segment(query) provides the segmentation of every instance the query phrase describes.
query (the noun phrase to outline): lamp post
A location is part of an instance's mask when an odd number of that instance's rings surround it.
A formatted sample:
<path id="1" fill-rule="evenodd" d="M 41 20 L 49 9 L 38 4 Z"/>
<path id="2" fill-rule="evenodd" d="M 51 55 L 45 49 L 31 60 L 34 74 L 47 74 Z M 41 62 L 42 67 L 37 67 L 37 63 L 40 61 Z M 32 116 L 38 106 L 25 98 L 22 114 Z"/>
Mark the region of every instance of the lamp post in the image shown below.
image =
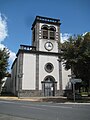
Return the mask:
<path id="1" fill-rule="evenodd" d="M 73 81 L 72 85 L 73 83 L 73 99 L 75 103 L 75 83 Z"/>
<path id="2" fill-rule="evenodd" d="M 18 78 L 18 100 L 20 98 L 20 94 L 21 86 L 20 85 L 23 74 L 21 73 L 19 73 L 18 76 L 19 80 Z"/>
<path id="3" fill-rule="evenodd" d="M 67 76 L 72 78 L 70 78 L 70 81 L 72 84 L 73 98 L 74 102 L 75 102 L 75 82 L 73 81 L 76 76 L 77 75 L 72 74 L 70 75 Z"/>

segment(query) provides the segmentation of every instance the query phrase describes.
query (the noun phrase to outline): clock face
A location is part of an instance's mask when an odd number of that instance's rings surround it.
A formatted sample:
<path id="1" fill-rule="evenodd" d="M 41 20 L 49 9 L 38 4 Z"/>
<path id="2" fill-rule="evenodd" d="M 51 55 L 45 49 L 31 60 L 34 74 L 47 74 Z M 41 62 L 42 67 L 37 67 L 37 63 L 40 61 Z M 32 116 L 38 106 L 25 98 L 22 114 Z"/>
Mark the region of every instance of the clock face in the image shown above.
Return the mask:
<path id="1" fill-rule="evenodd" d="M 49 51 L 53 49 L 53 44 L 50 42 L 46 42 L 45 45 L 45 49 Z"/>

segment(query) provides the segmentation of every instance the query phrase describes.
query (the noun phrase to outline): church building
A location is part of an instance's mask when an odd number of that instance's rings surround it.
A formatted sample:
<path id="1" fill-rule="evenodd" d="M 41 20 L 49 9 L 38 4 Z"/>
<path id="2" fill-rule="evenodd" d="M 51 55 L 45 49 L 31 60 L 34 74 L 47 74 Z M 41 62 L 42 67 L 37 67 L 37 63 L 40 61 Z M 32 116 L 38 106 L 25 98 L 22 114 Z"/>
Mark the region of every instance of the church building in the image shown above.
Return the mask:
<path id="1" fill-rule="evenodd" d="M 68 76 L 70 73 L 70 71 L 65 71 L 62 65 L 60 58 L 60 50 L 59 46 L 60 40 L 60 19 L 56 19 L 39 16 L 36 16 L 31 28 L 32 32 L 32 46 L 26 45 L 20 45 L 20 47 L 17 53 L 17 57 L 13 63 L 12 67 L 11 80 L 11 85 L 13 94 L 18 96 L 21 97 L 30 97 L 55 96 L 59 96 L 63 94 L 63 90 L 64 92 L 68 87 L 69 83 L 69 79 Z"/>

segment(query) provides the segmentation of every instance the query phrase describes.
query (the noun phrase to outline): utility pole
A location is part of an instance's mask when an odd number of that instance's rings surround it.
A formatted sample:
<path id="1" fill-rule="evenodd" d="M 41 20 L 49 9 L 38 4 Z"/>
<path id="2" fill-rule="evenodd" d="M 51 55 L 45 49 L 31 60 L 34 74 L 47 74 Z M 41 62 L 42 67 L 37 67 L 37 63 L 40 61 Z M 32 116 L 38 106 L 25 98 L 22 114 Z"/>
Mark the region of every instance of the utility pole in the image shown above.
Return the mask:
<path id="1" fill-rule="evenodd" d="M 74 82 L 72 83 L 73 87 L 73 99 L 75 103 L 75 83 Z"/>

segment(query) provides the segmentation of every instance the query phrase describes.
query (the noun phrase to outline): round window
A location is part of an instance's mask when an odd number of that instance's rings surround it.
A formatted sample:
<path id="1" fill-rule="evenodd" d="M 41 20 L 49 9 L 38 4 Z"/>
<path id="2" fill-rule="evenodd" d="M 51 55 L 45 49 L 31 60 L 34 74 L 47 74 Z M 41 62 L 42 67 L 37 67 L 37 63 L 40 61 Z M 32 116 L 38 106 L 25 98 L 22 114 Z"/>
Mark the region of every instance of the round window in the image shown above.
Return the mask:
<path id="1" fill-rule="evenodd" d="M 51 72 L 52 72 L 54 68 L 52 63 L 47 63 L 45 66 L 45 70 L 50 73 Z"/>

